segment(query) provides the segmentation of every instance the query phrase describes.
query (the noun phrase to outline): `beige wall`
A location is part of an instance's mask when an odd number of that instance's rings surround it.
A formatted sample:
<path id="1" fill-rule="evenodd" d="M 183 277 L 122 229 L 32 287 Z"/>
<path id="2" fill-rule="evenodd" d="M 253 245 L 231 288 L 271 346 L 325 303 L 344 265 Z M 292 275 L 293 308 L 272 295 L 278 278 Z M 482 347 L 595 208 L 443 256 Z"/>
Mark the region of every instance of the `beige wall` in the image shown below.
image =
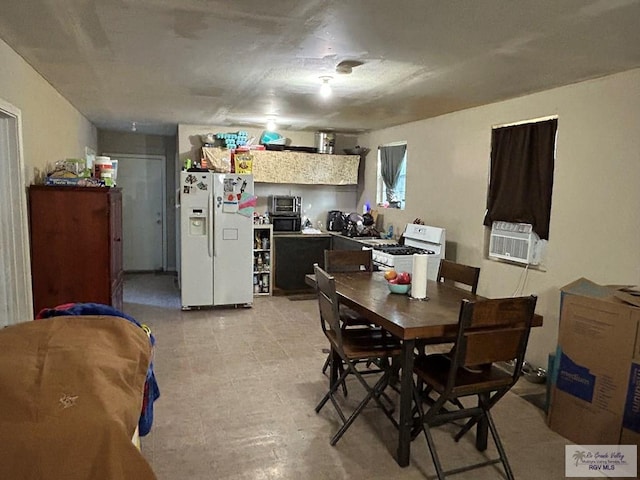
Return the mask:
<path id="1" fill-rule="evenodd" d="M 97 131 L 95 127 L 2 40 L 0 40 L 0 98 L 21 110 L 22 122 L 23 149 L 25 164 L 25 177 L 27 185 L 33 183 L 34 178 L 46 170 L 47 165 L 53 165 L 56 161 L 68 158 L 85 158 L 85 147 L 96 148 Z"/>
<path id="2" fill-rule="evenodd" d="M 24 179 L 18 175 L 14 178 L 5 178 L 5 183 L 10 182 L 15 186 L 23 182 L 25 187 L 43 178 L 46 173 L 56 162 L 63 159 L 85 157 L 85 147 L 96 148 L 96 128 L 2 40 L 0 40 L 0 100 L 3 105 L 8 104 L 20 111 L 20 125 Z M 30 285 L 29 265 L 22 266 L 21 258 L 28 262 L 29 254 L 29 245 L 25 238 L 17 232 L 3 232 L 4 243 L 17 240 L 22 253 L 10 248 L 16 255 L 16 268 L 3 271 L 0 280 L 0 290 L 10 294 L 22 285 Z M 12 210 L 3 209 L 0 213 L 0 228 L 17 225 L 18 219 L 26 219 L 26 212 L 18 213 L 18 205 L 14 205 L 13 222 L 4 215 Z M 1 324 L 13 323 L 19 319 L 0 319 Z M 18 172 L 18 168 L 3 168 L 3 172 Z M 7 192 L 3 192 L 3 198 L 7 198 Z M 32 295 L 23 295 L 30 300 Z M 25 196 L 27 191 L 24 187 L 23 191 Z"/>
<path id="3" fill-rule="evenodd" d="M 172 160 L 175 156 L 176 148 L 176 144 L 175 136 L 149 135 L 137 133 L 106 130 L 99 128 L 98 135 L 98 154 L 102 154 L 108 152 L 113 152 L 133 154 L 162 155 L 167 156 L 167 161 Z"/>
<path id="4" fill-rule="evenodd" d="M 404 140 L 408 141 L 407 210 L 384 212 L 385 222 L 399 227 L 419 216 L 427 223 L 445 227 L 458 261 L 482 267 L 478 293 L 491 297 L 510 296 L 516 290 L 524 268 L 485 259 L 486 231 L 482 224 L 485 208 L 489 169 L 490 142 L 492 126 L 552 115 L 558 115 L 557 157 L 555 167 L 549 243 L 544 264 L 546 271 L 529 270 L 523 294 L 535 293 L 539 295 L 537 312 L 544 315 L 544 326 L 533 331 L 528 353 L 529 360 L 539 366 L 546 366 L 547 354 L 555 349 L 557 339 L 560 287 L 579 277 L 587 277 L 599 283 L 640 284 L 640 104 L 640 69 L 616 75 L 375 132 L 362 139 L 362 145 L 372 148 L 371 159 L 375 163 L 377 145 Z M 359 202 L 375 201 L 376 173 L 372 167 L 366 171 L 366 189 Z"/>

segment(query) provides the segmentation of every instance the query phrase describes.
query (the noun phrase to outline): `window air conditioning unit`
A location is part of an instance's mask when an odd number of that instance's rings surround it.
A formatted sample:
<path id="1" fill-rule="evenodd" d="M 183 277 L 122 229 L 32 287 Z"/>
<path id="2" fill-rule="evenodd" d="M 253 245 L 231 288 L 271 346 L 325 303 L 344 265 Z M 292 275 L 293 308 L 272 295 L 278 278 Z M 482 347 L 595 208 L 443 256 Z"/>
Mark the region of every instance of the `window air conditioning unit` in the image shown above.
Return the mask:
<path id="1" fill-rule="evenodd" d="M 543 244 L 538 235 L 534 232 L 531 224 L 523 223 L 513 223 L 501 221 L 493 222 L 490 238 L 489 255 L 490 258 L 506 260 L 513 262 L 524 264 L 535 265 L 539 265 Z"/>

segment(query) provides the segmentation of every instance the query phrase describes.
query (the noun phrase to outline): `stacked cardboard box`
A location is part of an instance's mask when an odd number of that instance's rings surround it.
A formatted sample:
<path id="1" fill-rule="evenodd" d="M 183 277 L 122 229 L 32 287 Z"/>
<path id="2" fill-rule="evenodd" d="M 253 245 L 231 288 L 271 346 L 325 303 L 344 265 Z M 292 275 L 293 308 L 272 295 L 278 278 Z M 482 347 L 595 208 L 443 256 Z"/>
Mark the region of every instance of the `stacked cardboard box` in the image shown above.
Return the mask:
<path id="1" fill-rule="evenodd" d="M 550 428 L 577 444 L 588 445 L 640 444 L 640 297 L 637 292 L 619 287 L 602 286 L 582 278 L 561 289 L 561 311 L 558 343 L 551 375 L 551 404 L 549 408 L 548 421 Z"/>

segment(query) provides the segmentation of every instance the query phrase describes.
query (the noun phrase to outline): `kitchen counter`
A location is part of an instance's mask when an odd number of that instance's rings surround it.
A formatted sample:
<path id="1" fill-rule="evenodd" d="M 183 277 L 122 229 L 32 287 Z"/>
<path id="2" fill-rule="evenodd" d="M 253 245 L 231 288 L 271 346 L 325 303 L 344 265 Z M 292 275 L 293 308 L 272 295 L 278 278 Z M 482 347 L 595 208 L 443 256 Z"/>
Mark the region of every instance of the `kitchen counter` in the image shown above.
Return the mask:
<path id="1" fill-rule="evenodd" d="M 381 239 L 383 238 L 369 236 L 357 237 L 350 237 L 338 232 L 323 231 L 319 233 L 286 232 L 273 232 L 274 237 L 330 237 L 343 239 L 364 244 L 379 243 L 396 243 L 396 240 Z"/>
<path id="2" fill-rule="evenodd" d="M 385 239 L 378 237 L 366 236 L 350 237 L 343 234 L 339 232 L 328 232 L 333 238 L 335 243 L 342 244 L 346 242 L 353 243 L 357 244 L 361 246 L 371 246 L 381 244 L 396 244 L 398 240 L 394 239 Z M 334 246 L 333 249 L 342 249 Z"/>
<path id="3" fill-rule="evenodd" d="M 385 240 L 379 237 L 365 236 L 359 236 L 351 237 L 343 234 L 339 232 L 326 232 L 331 235 L 355 241 L 366 242 L 376 240 L 383 241 Z"/>
<path id="4" fill-rule="evenodd" d="M 274 237 L 282 238 L 286 237 L 305 238 L 315 238 L 319 237 L 326 238 L 330 238 L 331 236 L 329 232 L 314 233 L 308 234 L 300 232 L 273 232 Z"/>
<path id="5" fill-rule="evenodd" d="M 305 275 L 313 272 L 313 263 L 324 264 L 324 250 L 360 250 L 366 246 L 370 247 L 377 243 L 395 243 L 395 240 L 387 240 L 374 237 L 348 237 L 339 232 L 331 232 L 323 231 L 319 233 L 305 234 L 301 232 L 273 232 L 274 254 L 274 294 L 282 294 L 297 293 L 310 290 L 305 281 Z"/>

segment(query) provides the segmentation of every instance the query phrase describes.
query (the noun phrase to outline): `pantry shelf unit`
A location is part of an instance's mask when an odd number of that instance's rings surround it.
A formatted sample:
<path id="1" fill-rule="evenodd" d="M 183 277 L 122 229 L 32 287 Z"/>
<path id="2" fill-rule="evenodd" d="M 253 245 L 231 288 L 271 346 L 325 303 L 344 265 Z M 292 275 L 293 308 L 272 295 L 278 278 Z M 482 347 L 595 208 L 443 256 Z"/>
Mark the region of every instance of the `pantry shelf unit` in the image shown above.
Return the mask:
<path id="1" fill-rule="evenodd" d="M 254 224 L 253 274 L 253 282 L 254 296 L 267 296 L 272 294 L 272 250 L 273 232 L 272 225 Z"/>

